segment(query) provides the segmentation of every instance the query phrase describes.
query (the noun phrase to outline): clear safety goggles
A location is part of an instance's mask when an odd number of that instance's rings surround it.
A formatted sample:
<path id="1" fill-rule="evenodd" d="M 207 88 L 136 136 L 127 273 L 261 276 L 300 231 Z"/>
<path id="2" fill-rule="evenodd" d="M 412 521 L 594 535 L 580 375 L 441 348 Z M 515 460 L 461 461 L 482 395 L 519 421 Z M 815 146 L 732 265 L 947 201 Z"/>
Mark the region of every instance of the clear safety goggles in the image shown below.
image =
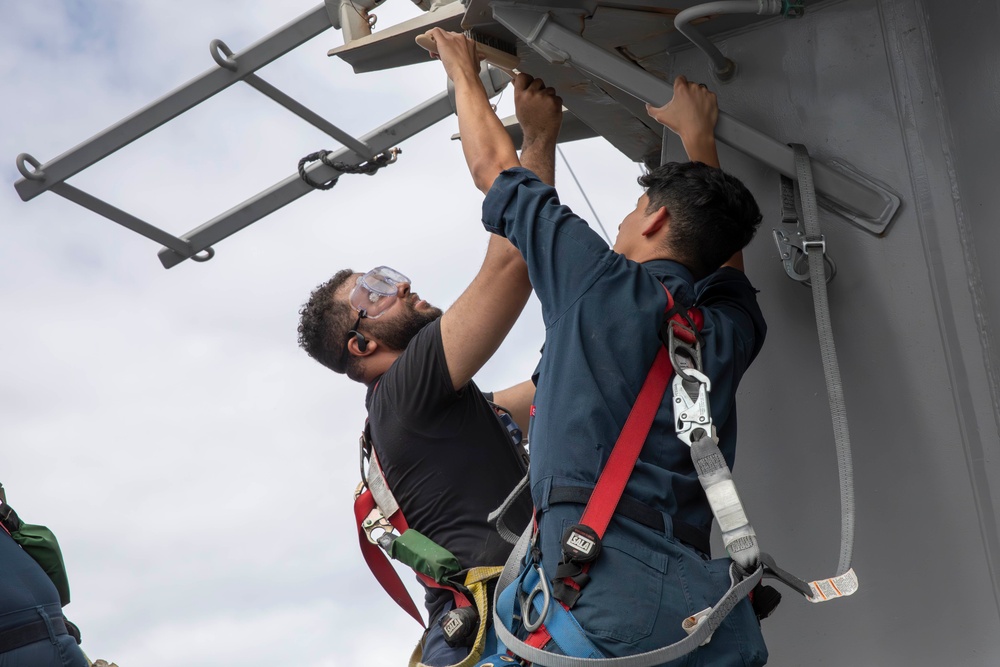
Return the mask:
<path id="1" fill-rule="evenodd" d="M 359 277 L 350 295 L 350 302 L 363 318 L 377 319 L 392 305 L 397 295 L 398 285 L 402 283 L 410 283 L 409 278 L 390 267 L 380 266 Z"/>

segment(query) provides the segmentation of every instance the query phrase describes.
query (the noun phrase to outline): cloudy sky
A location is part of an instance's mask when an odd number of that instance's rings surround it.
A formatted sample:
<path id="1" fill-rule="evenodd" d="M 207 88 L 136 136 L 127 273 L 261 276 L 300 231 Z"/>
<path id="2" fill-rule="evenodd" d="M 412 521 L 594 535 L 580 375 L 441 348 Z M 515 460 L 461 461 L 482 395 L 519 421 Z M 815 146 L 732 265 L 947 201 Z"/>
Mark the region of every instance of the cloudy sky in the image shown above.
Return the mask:
<path id="1" fill-rule="evenodd" d="M 317 0 L 178 0 L 162 3 L 109 0 L 42 0 L 0 3 L 0 234 L 0 480 L 24 519 L 52 527 L 61 540 L 74 593 L 66 615 L 82 627 L 87 654 L 127 667 L 257 665 L 402 665 L 419 634 L 417 626 L 386 597 L 361 561 L 352 524 L 351 499 L 357 480 L 357 436 L 363 423 L 363 389 L 313 362 L 296 345 L 297 310 L 312 288 L 342 267 L 364 270 L 383 263 L 409 274 L 422 297 L 446 308 L 472 279 L 484 254 L 486 236 L 479 223 L 480 198 L 464 169 L 453 116 L 405 144 L 399 162 L 374 177 L 348 175 L 330 192 L 314 192 L 218 245 L 213 261 L 163 270 L 156 256 L 160 246 L 49 192 L 25 204 L 14 191 L 16 154 L 27 151 L 44 163 L 213 66 L 207 44 L 219 37 L 237 52 L 315 6 Z M 292 173 L 301 155 L 337 144 L 242 83 L 70 180 L 72 184 L 177 235 L 186 232 Z M 360 75 L 325 52 L 343 41 L 332 29 L 259 73 L 348 132 L 361 135 L 444 89 L 445 76 L 436 62 L 401 71 Z M 603 222 L 612 231 L 636 195 L 638 168 L 597 140 L 563 148 Z M 533 301 L 503 348 L 477 378 L 483 388 L 501 388 L 528 377 L 543 337 L 537 305 Z M 377 12 L 381 28 L 419 13 L 409 1 L 392 0 Z M 564 201 L 586 214 L 579 192 L 561 161 L 557 176 Z M 501 113 L 512 113 L 510 91 L 500 101 Z"/>

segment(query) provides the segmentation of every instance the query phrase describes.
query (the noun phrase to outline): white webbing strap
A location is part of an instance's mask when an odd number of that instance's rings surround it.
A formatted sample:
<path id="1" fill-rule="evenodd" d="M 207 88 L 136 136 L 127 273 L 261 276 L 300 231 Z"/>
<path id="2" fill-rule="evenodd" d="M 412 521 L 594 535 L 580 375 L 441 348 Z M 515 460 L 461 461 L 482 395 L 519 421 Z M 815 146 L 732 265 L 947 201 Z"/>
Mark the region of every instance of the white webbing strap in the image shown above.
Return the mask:
<path id="1" fill-rule="evenodd" d="M 398 503 L 389 488 L 388 483 L 379 464 L 373 448 L 372 449 L 368 467 L 366 484 L 378 508 L 386 519 L 394 515 L 399 509 Z"/>

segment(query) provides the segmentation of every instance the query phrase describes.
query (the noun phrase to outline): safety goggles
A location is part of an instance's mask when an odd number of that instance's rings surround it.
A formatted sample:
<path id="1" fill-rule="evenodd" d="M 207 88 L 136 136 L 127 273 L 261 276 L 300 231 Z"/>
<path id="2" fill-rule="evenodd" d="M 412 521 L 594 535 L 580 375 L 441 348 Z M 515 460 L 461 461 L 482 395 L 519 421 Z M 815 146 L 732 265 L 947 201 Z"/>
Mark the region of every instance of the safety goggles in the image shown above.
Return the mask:
<path id="1" fill-rule="evenodd" d="M 392 305 L 397 295 L 398 284 L 411 282 L 406 276 L 391 268 L 384 266 L 380 266 L 359 277 L 355 286 L 350 294 L 350 305 L 359 312 L 359 320 L 364 317 L 372 319 L 377 319 Z"/>

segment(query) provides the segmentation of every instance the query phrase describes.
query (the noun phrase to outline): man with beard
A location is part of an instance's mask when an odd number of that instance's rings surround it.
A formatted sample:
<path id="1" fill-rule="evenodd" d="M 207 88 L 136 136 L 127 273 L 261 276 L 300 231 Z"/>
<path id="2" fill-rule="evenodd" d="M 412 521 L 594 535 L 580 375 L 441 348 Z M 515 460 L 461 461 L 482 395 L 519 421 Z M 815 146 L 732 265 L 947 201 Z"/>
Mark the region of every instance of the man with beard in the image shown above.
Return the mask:
<path id="1" fill-rule="evenodd" d="M 487 398 L 504 408 L 525 428 L 534 387 L 530 381 L 486 397 L 471 379 L 496 350 L 522 310 L 531 292 L 526 266 L 519 252 L 501 236 L 491 236 L 482 269 L 458 300 L 444 314 L 413 292 L 408 277 L 384 265 L 361 275 L 346 268 L 314 291 L 300 313 L 299 343 L 316 361 L 369 387 L 366 399 L 372 444 L 379 463 L 409 526 L 456 555 L 462 568 L 503 564 L 512 548 L 487 523 L 487 514 L 499 506 L 526 472 L 522 446 L 516 445 Z M 553 183 L 555 143 L 561 121 L 561 100 L 540 81 L 522 74 L 514 81 L 515 105 L 524 134 L 521 159 L 547 182 Z M 428 632 L 423 641 L 423 664 L 438 666 L 451 665 L 466 658 L 470 649 L 448 647 L 438 621 L 454 606 L 450 591 L 427 587 Z M 531 516 L 527 497 L 506 516 L 505 523 L 513 529 L 522 530 Z"/>

